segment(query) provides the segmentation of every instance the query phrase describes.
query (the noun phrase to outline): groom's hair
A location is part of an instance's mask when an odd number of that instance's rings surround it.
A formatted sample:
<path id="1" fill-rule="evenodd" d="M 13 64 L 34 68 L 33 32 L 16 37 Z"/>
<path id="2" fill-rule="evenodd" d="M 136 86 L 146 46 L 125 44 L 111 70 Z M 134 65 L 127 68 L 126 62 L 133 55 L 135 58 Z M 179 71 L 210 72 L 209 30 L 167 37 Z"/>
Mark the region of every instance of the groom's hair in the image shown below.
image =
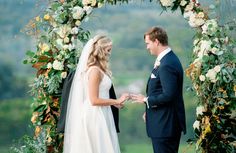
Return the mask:
<path id="1" fill-rule="evenodd" d="M 155 41 L 156 38 L 162 45 L 167 46 L 168 44 L 168 37 L 166 31 L 160 27 L 153 27 L 149 29 L 144 35 L 144 40 L 145 38 L 148 34 L 151 41 Z"/>

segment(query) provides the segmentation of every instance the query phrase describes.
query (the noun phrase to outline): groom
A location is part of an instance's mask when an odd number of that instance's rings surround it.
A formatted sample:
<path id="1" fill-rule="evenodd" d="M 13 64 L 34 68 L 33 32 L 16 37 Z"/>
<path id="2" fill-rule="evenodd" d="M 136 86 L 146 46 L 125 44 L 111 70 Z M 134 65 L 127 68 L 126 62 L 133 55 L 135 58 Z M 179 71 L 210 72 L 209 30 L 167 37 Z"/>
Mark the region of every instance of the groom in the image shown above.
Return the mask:
<path id="1" fill-rule="evenodd" d="M 148 81 L 146 91 L 147 97 L 140 95 L 132 95 L 132 99 L 139 103 L 146 103 L 146 111 L 143 116 L 146 123 L 146 128 L 148 136 L 151 138 L 153 146 L 154 153 L 177 153 L 179 145 L 182 130 L 186 134 L 185 112 L 182 92 L 183 84 L 183 70 L 180 62 L 178 58 L 171 49 L 168 45 L 168 37 L 166 33 L 162 28 L 158 27 L 153 27 L 144 34 L 144 38 L 146 45 L 147 50 L 149 51 L 151 55 L 157 56 L 155 64 Z"/>

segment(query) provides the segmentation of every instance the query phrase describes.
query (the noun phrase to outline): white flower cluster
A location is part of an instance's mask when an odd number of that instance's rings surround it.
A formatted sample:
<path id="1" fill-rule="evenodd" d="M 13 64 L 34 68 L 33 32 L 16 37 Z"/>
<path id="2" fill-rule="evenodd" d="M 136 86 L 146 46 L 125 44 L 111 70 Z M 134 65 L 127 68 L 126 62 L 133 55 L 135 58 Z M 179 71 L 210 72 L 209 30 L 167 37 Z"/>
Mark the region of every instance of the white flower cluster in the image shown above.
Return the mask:
<path id="1" fill-rule="evenodd" d="M 212 20 L 207 20 L 202 27 L 202 34 L 206 34 L 211 36 L 215 34 L 217 31 L 219 27 L 218 28 L 218 24 L 216 20 L 214 19 L 210 19 Z"/>
<path id="2" fill-rule="evenodd" d="M 63 62 L 61 62 L 57 60 L 55 60 L 52 65 L 53 69 L 58 70 L 63 70 L 64 68 Z"/>
<path id="3" fill-rule="evenodd" d="M 212 83 L 214 83 L 218 80 L 216 76 L 218 72 L 219 73 L 221 71 L 221 67 L 222 66 L 218 65 L 216 66 L 212 69 L 209 69 L 207 73 L 206 72 L 206 77 L 209 78 Z"/>
<path id="4" fill-rule="evenodd" d="M 195 129 L 198 129 L 199 131 L 200 127 L 200 121 L 196 120 L 193 125 L 194 130 Z"/>
<path id="5" fill-rule="evenodd" d="M 160 0 L 161 4 L 166 7 L 169 7 L 173 5 L 173 2 L 176 0 Z"/>
<path id="6" fill-rule="evenodd" d="M 201 105 L 197 107 L 196 110 L 196 114 L 197 116 L 202 115 L 204 114 L 202 113 L 207 111 L 206 110 L 204 106 Z"/>

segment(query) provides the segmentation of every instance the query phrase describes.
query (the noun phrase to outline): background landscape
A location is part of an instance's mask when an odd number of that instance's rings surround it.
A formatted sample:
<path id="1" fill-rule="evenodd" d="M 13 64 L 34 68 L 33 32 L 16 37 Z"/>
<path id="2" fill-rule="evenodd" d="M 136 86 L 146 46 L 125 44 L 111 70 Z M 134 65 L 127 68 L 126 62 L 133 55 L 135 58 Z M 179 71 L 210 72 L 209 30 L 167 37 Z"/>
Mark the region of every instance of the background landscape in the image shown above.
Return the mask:
<path id="1" fill-rule="evenodd" d="M 155 2 L 150 3 L 148 0 L 140 1 L 138 0 L 129 4 L 122 4 L 114 6 L 106 6 L 100 9 L 95 9 L 88 22 L 81 24 L 84 28 L 90 30 L 92 36 L 101 31 L 108 34 L 113 40 L 114 47 L 113 47 L 110 66 L 113 73 L 113 80 L 117 96 L 124 92 L 139 93 L 145 94 L 146 82 L 154 63 L 155 57 L 150 56 L 145 47 L 143 40 L 143 33 L 150 27 L 157 25 L 161 26 L 167 30 L 169 37 L 170 46 L 180 58 L 180 59 L 185 70 L 191 61 L 192 49 L 192 40 L 194 36 L 194 31 L 188 24 L 179 11 L 173 13 L 170 11 L 166 12 Z M 25 34 L 27 23 L 44 10 L 47 4 L 44 0 L 0 0 L 0 83 L 0 153 L 9 152 L 9 148 L 15 144 L 23 135 L 33 135 L 33 129 L 30 120 L 32 112 L 31 107 L 33 100 L 29 92 L 30 88 L 29 86 L 35 76 L 34 70 L 28 65 L 23 65 L 22 62 L 25 57 L 26 50 L 35 50 L 35 38 Z M 150 140 L 146 137 L 145 125 L 142 119 L 142 115 L 144 111 L 143 105 L 138 105 L 127 103 L 126 107 L 120 111 L 120 125 L 121 131 L 119 138 L 123 153 L 148 153 L 152 151 Z M 191 84 L 189 78 L 184 78 L 184 95 L 187 123 L 187 134 L 182 137 L 180 152 L 193 152 L 193 146 L 188 146 L 186 142 L 188 138 L 194 138 L 192 126 L 195 116 L 196 98 L 194 92 L 190 90 Z M 235 17 L 236 0 L 227 0 L 220 3 L 220 7 L 216 9 L 216 12 L 212 11 L 211 15 L 218 16 L 221 22 L 224 23 Z M 203 1 L 203 5 L 215 4 L 214 0 Z"/>

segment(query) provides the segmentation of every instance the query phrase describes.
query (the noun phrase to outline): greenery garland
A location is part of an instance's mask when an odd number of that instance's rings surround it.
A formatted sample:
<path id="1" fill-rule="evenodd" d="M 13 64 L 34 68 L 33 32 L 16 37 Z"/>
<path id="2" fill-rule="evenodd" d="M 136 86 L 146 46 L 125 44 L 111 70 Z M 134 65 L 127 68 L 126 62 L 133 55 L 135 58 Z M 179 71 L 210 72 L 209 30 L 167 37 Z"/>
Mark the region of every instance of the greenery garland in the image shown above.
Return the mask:
<path id="1" fill-rule="evenodd" d="M 198 98 L 198 106 L 196 109 L 196 120 L 193 126 L 196 138 L 196 150 L 204 153 L 219 152 L 231 152 L 235 147 L 235 131 L 236 121 L 235 117 L 236 97 L 236 82 L 235 78 L 236 74 L 236 61 L 233 50 L 235 51 L 235 40 L 230 37 L 230 25 L 220 26 L 216 18 L 210 19 L 207 13 L 196 0 L 158 0 L 164 10 L 169 9 L 173 11 L 180 9 L 184 17 L 188 22 L 190 26 L 196 29 L 195 39 L 193 45 L 193 59 L 188 69 L 186 69 L 186 74 L 191 79 Z M 98 8 L 102 7 L 107 3 L 115 5 L 118 3 L 128 3 L 129 0 L 49 0 L 49 6 L 42 15 L 36 17 L 30 24 L 32 28 L 32 32 L 37 36 L 37 48 L 36 52 L 29 51 L 26 53 L 28 57 L 23 63 L 30 64 L 37 70 L 37 75 L 32 86 L 32 91 L 34 98 L 34 111 L 31 120 L 35 127 L 35 135 L 36 139 L 43 131 L 46 131 L 46 138 L 47 152 L 61 152 L 63 145 L 63 135 L 56 132 L 56 125 L 60 114 L 59 105 L 63 81 L 71 70 L 74 70 L 84 42 L 88 40 L 90 35 L 89 31 L 80 27 L 83 22 L 88 20 L 94 8 Z"/>

